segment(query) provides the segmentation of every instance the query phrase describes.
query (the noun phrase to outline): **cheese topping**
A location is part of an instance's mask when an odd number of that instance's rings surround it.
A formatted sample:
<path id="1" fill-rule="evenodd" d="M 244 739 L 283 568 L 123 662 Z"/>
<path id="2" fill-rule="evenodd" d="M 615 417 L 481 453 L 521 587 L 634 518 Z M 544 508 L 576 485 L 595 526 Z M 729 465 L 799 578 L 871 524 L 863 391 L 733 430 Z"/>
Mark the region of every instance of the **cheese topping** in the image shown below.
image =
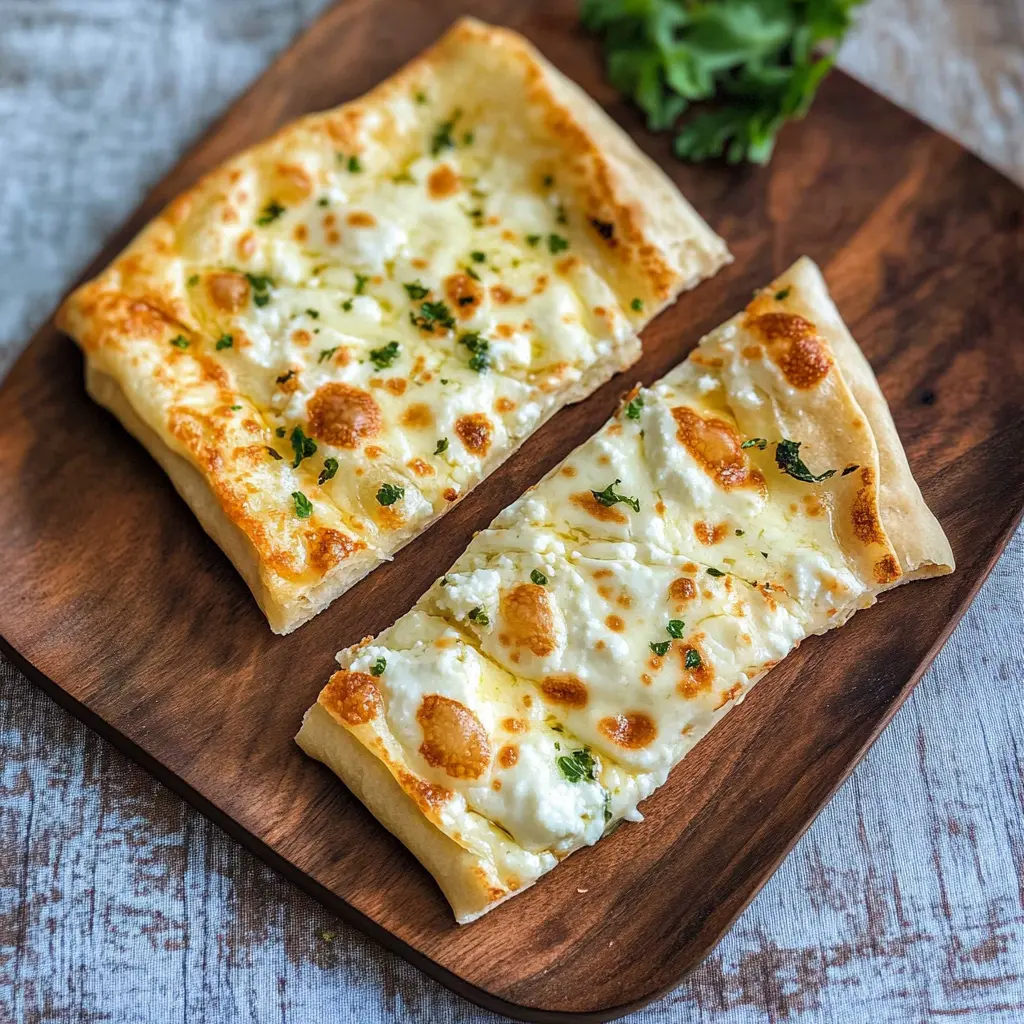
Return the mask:
<path id="1" fill-rule="evenodd" d="M 815 400 L 831 403 L 833 419 L 859 415 L 813 325 L 799 318 L 798 355 L 764 345 L 764 325 L 752 321 L 752 310 L 709 336 L 689 359 L 650 389 L 636 389 L 609 423 L 476 536 L 463 555 L 406 616 L 371 643 L 338 656 L 345 668 L 362 669 L 380 659 L 379 690 L 396 761 L 451 793 L 449 834 L 462 835 L 467 818 L 492 824 L 473 833 L 501 885 L 533 879 L 545 852 L 557 858 L 597 839 L 618 819 L 638 816 L 637 805 L 734 703 L 809 634 L 826 630 L 874 600 L 878 584 L 849 529 L 870 548 L 882 526 L 858 527 L 857 503 L 864 503 L 863 473 L 876 472 L 877 454 L 871 439 L 844 442 L 856 465 L 819 466 L 816 437 L 791 437 L 800 420 L 797 388 L 815 388 Z M 432 755 L 423 717 L 439 699 L 456 702 L 445 717 L 448 759 Z M 472 773 L 456 771 L 456 750 L 476 752 Z M 785 337 L 786 313 L 776 307 L 769 340 Z"/>

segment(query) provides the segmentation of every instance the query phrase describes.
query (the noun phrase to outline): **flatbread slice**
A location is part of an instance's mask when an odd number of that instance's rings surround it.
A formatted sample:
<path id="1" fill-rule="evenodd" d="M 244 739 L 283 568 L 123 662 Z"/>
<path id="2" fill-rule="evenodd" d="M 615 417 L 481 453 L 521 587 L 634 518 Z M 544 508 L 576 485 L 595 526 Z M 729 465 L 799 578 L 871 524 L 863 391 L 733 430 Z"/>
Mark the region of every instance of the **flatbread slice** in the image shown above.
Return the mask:
<path id="1" fill-rule="evenodd" d="M 243 574 L 275 632 L 291 632 L 422 531 L 492 471 L 559 408 L 584 397 L 640 356 L 639 331 L 660 309 L 729 260 L 726 248 L 663 174 L 597 106 L 516 34 L 465 18 L 423 55 L 360 100 L 298 121 L 222 166 L 168 206 L 106 270 L 67 299 L 57 321 L 84 349 L 89 390 L 150 450 L 202 523 Z"/>
<path id="2" fill-rule="evenodd" d="M 297 739 L 304 751 L 326 763 L 435 876 L 460 922 L 469 922 L 538 879 L 572 851 L 596 841 L 622 819 L 639 820 L 638 804 L 666 781 L 669 772 L 757 681 L 808 636 L 834 628 L 900 582 L 952 572 L 953 556 L 910 471 L 878 383 L 843 324 L 814 263 L 803 258 L 652 388 L 636 388 L 605 426 L 478 534 L 454 566 L 393 627 L 337 655 L 341 666 L 306 715 Z"/>

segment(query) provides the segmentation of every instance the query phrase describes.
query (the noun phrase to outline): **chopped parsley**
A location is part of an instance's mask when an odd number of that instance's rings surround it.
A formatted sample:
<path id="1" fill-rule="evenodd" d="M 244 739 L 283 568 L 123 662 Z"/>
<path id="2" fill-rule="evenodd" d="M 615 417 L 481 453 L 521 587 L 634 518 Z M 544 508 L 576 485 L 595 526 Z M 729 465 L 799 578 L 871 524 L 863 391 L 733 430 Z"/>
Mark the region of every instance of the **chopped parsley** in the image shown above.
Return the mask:
<path id="1" fill-rule="evenodd" d="M 312 456 L 317 450 L 317 443 L 311 438 L 306 436 L 301 426 L 295 426 L 291 434 L 290 439 L 295 455 L 292 467 L 297 468 L 304 459 Z"/>
<path id="2" fill-rule="evenodd" d="M 540 586 L 546 586 L 549 581 L 547 576 L 538 569 L 531 570 L 530 578 L 533 583 Z"/>
<path id="3" fill-rule="evenodd" d="M 768 552 L 764 551 L 761 551 L 762 556 L 766 559 L 768 558 Z"/>
<path id="4" fill-rule="evenodd" d="M 724 577 L 726 573 L 714 567 L 709 567 L 704 571 L 710 576 L 714 578 L 719 578 Z"/>
<path id="5" fill-rule="evenodd" d="M 230 406 L 231 411 L 238 411 L 242 409 L 242 405 L 238 404 Z"/>
<path id="6" fill-rule="evenodd" d="M 464 269 L 469 277 L 476 281 L 480 281 L 481 279 L 478 273 L 470 265 L 466 265 Z"/>
<path id="7" fill-rule="evenodd" d="M 333 346 L 333 347 L 321 350 L 318 359 L 318 364 L 322 364 L 326 360 L 331 358 L 340 346 Z"/>
<path id="8" fill-rule="evenodd" d="M 634 297 L 630 304 L 631 309 L 637 312 L 641 312 L 643 309 L 643 301 L 638 297 Z"/>
<path id="9" fill-rule="evenodd" d="M 734 531 L 736 536 L 740 537 L 744 536 L 745 532 L 744 530 L 738 528 Z"/>
<path id="10" fill-rule="evenodd" d="M 812 473 L 799 457 L 801 442 L 784 439 L 777 443 L 775 456 L 776 464 L 781 471 L 802 482 L 813 483 L 821 482 L 835 475 L 836 470 L 830 469 L 816 476 Z"/>
<path id="11" fill-rule="evenodd" d="M 784 301 L 790 295 L 791 291 L 791 287 L 787 287 L 775 293 L 774 298 L 778 301 Z"/>
<path id="12" fill-rule="evenodd" d="M 260 215 L 256 220 L 257 226 L 265 226 L 270 224 L 284 214 L 285 208 L 275 199 L 273 199 L 265 205 Z"/>
<path id="13" fill-rule="evenodd" d="M 556 210 L 556 223 L 563 225 L 568 224 L 568 218 L 563 204 L 559 203 Z"/>
<path id="14" fill-rule="evenodd" d="M 640 507 L 639 500 L 635 497 L 629 497 L 615 492 L 613 488 L 622 481 L 617 478 L 614 482 L 601 491 L 592 490 L 591 492 L 595 499 L 602 505 L 606 507 L 610 507 L 620 502 L 625 503 L 631 507 L 635 512 L 640 512 Z"/>
<path id="15" fill-rule="evenodd" d="M 390 506 L 404 497 L 404 487 L 385 482 L 378 490 L 376 496 L 376 500 L 382 506 Z"/>
<path id="16" fill-rule="evenodd" d="M 691 648 L 686 651 L 684 662 L 685 669 L 697 669 L 701 668 L 703 664 L 702 659 L 698 651 Z"/>
<path id="17" fill-rule="evenodd" d="M 313 510 L 312 504 L 306 496 L 300 491 L 296 491 L 291 493 L 294 503 L 295 513 L 298 518 L 303 519 L 307 519 L 311 517 Z"/>
<path id="18" fill-rule="evenodd" d="M 539 244 L 542 239 L 542 236 L 538 234 L 527 234 L 526 237 L 526 241 L 530 246 L 535 247 Z"/>
<path id="19" fill-rule="evenodd" d="M 308 308 L 305 310 L 305 314 L 314 320 L 319 319 L 321 313 L 317 310 L 312 308 Z"/>
<path id="20" fill-rule="evenodd" d="M 570 783 L 577 784 L 583 781 L 596 781 L 596 761 L 588 748 L 581 748 L 572 751 L 570 755 L 561 756 L 556 759 L 557 766 L 563 778 Z"/>
<path id="21" fill-rule="evenodd" d="M 318 199 L 318 206 L 322 207 L 326 207 L 330 205 L 330 200 L 327 196 L 323 196 Z"/>
<path id="22" fill-rule="evenodd" d="M 860 468 L 859 464 L 850 464 L 845 467 L 842 472 L 840 476 L 846 476 Z"/>
<path id="23" fill-rule="evenodd" d="M 420 105 L 425 105 L 428 101 L 426 93 L 421 90 L 415 93 L 414 98 L 416 103 Z"/>
<path id="24" fill-rule="evenodd" d="M 268 454 L 276 461 L 281 461 L 283 458 L 280 453 L 276 451 L 276 449 L 269 445 L 264 447 Z"/>
<path id="25" fill-rule="evenodd" d="M 194 273 L 189 276 L 186 283 L 188 287 L 192 287 L 196 286 L 199 282 L 200 278 L 198 274 Z"/>
<path id="26" fill-rule="evenodd" d="M 429 288 L 423 286 L 419 280 L 411 283 L 407 283 L 402 285 L 412 300 L 419 300 L 425 298 L 429 292 Z"/>
<path id="27" fill-rule="evenodd" d="M 268 275 L 246 273 L 246 277 L 253 291 L 253 302 L 257 307 L 262 307 L 268 304 L 270 300 L 270 290 L 274 285 L 273 279 Z"/>
<path id="28" fill-rule="evenodd" d="M 284 426 L 276 427 L 275 433 L 278 438 L 283 438 L 286 434 L 286 429 Z"/>
<path id="29" fill-rule="evenodd" d="M 666 655 L 671 645 L 671 640 L 666 640 L 668 641 L 652 642 L 648 645 L 653 653 L 661 658 Z"/>
<path id="30" fill-rule="evenodd" d="M 482 338 L 478 332 L 469 332 L 460 336 L 459 343 L 463 345 L 472 353 L 469 363 L 469 367 L 480 374 L 490 367 L 489 345 L 488 341 Z"/>
<path id="31" fill-rule="evenodd" d="M 752 438 L 745 441 L 741 444 L 741 449 L 747 449 L 755 447 L 762 451 L 767 447 L 768 441 L 764 438 Z"/>
<path id="32" fill-rule="evenodd" d="M 424 331 L 432 332 L 438 326 L 448 330 L 457 326 L 455 320 L 446 304 L 442 301 L 421 303 L 419 315 L 410 311 L 410 320 L 413 325 Z"/>
<path id="33" fill-rule="evenodd" d="M 440 124 L 435 131 L 431 139 L 430 150 L 431 155 L 437 157 L 442 151 L 456 147 L 452 134 L 455 124 L 461 116 L 461 110 L 456 109 L 450 119 Z"/>
<path id="34" fill-rule="evenodd" d="M 347 170 L 351 173 L 358 173 L 362 171 L 362 166 L 357 155 L 351 155 L 347 162 Z"/>
<path id="35" fill-rule="evenodd" d="M 372 361 L 377 369 L 383 369 L 392 366 L 399 356 L 400 350 L 400 346 L 398 341 L 392 340 L 386 346 L 371 350 L 369 354 Z"/>
<path id="36" fill-rule="evenodd" d="M 485 253 L 481 251 L 474 251 L 470 253 L 470 257 L 474 262 L 481 263 L 485 262 L 487 257 Z"/>
<path id="37" fill-rule="evenodd" d="M 548 188 L 552 187 L 554 184 L 554 179 L 553 175 L 549 174 L 545 174 L 542 180 L 543 187 Z"/>
<path id="38" fill-rule="evenodd" d="M 626 406 L 625 412 L 628 419 L 635 420 L 639 420 L 641 416 L 641 411 L 643 407 L 643 397 L 637 394 Z"/>
<path id="39" fill-rule="evenodd" d="M 382 656 L 378 657 L 370 668 L 370 674 L 375 677 L 378 677 L 382 675 L 386 668 L 386 659 Z"/>
<path id="40" fill-rule="evenodd" d="M 677 620 L 673 619 L 668 622 L 666 629 L 670 636 L 674 638 L 682 638 L 685 626 L 685 623 L 681 620 Z"/>
<path id="41" fill-rule="evenodd" d="M 611 800 L 611 793 L 609 790 L 605 790 L 603 794 L 603 818 L 605 825 L 612 819 Z"/>
<path id="42" fill-rule="evenodd" d="M 355 284 L 354 291 L 355 295 L 362 295 L 369 280 L 369 276 L 355 273 Z"/>
<path id="43" fill-rule="evenodd" d="M 347 312 L 351 311 L 353 307 L 353 303 L 352 299 L 346 299 L 341 303 L 341 307 L 343 311 Z"/>
<path id="44" fill-rule="evenodd" d="M 283 385 L 289 382 L 292 378 L 296 376 L 296 370 L 293 368 L 276 378 L 276 383 L 279 385 Z"/>
<path id="45" fill-rule="evenodd" d="M 230 334 L 223 334 L 217 341 L 214 348 L 219 351 L 233 346 L 233 336 Z"/>
<path id="46" fill-rule="evenodd" d="M 475 136 L 472 131 L 468 131 L 463 134 L 462 138 L 462 142 L 464 146 L 470 146 L 474 142 Z"/>
<path id="47" fill-rule="evenodd" d="M 324 462 L 324 467 L 318 477 L 318 485 L 322 486 L 324 484 L 335 476 L 339 468 L 339 464 L 338 460 L 332 457 L 327 457 Z"/>
<path id="48" fill-rule="evenodd" d="M 567 239 L 555 233 L 550 233 L 547 238 L 548 249 L 552 255 L 556 254 L 569 248 L 569 243 Z"/>
<path id="49" fill-rule="evenodd" d="M 449 440 L 446 436 L 438 440 L 433 453 L 435 456 L 445 453 L 449 447 Z"/>
<path id="50" fill-rule="evenodd" d="M 171 339 L 170 344 L 175 347 L 182 350 L 187 349 L 191 343 L 184 335 L 180 334 Z"/>
<path id="51" fill-rule="evenodd" d="M 486 626 L 490 624 L 489 616 L 482 607 L 477 606 L 469 611 L 468 616 L 469 620 L 481 626 Z"/>

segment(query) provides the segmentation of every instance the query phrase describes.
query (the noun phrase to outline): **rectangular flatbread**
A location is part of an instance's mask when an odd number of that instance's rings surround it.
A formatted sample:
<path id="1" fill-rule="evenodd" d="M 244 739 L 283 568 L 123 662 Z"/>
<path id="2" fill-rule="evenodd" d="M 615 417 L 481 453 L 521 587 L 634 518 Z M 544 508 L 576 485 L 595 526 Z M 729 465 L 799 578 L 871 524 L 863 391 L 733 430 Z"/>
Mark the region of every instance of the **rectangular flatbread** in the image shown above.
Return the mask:
<path id="1" fill-rule="evenodd" d="M 839 626 L 892 586 L 953 571 L 950 544 L 920 495 L 874 374 L 839 316 L 815 264 L 803 258 L 654 386 L 634 389 L 606 425 L 477 535 L 453 567 L 393 627 L 337 655 L 340 666 L 306 716 L 297 740 L 308 754 L 325 762 L 434 875 L 461 923 L 470 921 L 534 882 L 574 850 L 596 842 L 621 820 L 641 820 L 637 805 L 665 782 L 669 772 L 757 681 L 807 637 Z"/>
<path id="2" fill-rule="evenodd" d="M 276 633 L 294 630 L 426 528 L 493 470 L 562 406 L 585 397 L 640 356 L 639 330 L 666 304 L 729 261 L 727 250 L 666 177 L 594 103 L 516 34 L 466 18 L 416 60 L 361 99 L 300 120 L 226 163 L 168 206 L 102 274 L 69 296 L 57 321 L 85 352 L 88 388 L 154 455 L 206 529 L 241 571 Z"/>

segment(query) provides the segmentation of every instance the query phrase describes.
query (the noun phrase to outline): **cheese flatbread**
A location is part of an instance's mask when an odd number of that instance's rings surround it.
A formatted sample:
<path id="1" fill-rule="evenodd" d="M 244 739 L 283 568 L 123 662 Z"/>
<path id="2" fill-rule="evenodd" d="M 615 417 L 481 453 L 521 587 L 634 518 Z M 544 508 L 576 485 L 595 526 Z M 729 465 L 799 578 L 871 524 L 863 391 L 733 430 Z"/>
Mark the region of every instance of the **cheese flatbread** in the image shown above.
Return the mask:
<path id="1" fill-rule="evenodd" d="M 899 583 L 953 571 L 951 549 L 913 480 L 884 399 L 867 363 L 841 321 L 816 267 L 805 258 L 752 301 L 747 310 L 706 337 L 688 359 L 650 388 L 637 388 L 607 425 L 477 535 L 457 563 L 392 627 L 337 656 L 341 665 L 306 716 L 297 741 L 308 753 L 329 765 L 435 876 L 461 923 L 471 920 L 540 877 L 576 848 L 594 843 L 621 819 L 639 820 L 638 804 L 759 679 L 809 635 L 828 631 Z"/>
<path id="2" fill-rule="evenodd" d="M 104 273 L 72 294 L 58 319 L 85 351 L 89 390 L 145 444 L 248 582 L 275 632 L 287 632 L 311 617 L 457 502 L 559 408 L 586 395 L 639 357 L 638 330 L 668 302 L 728 261 L 726 248 L 663 175 L 589 98 L 514 33 L 464 19 L 431 49 L 359 101 L 299 120 L 221 167 L 171 204 Z"/>

